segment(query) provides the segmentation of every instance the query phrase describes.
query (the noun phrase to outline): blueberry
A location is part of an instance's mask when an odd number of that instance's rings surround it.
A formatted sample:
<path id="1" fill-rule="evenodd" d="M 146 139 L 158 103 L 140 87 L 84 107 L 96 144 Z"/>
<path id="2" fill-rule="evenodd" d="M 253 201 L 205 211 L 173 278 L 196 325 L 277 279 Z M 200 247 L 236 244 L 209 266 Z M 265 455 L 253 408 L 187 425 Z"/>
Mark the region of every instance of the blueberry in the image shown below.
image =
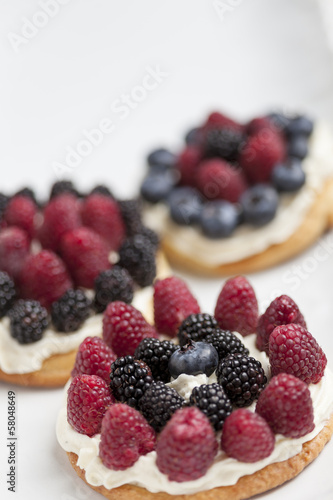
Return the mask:
<path id="1" fill-rule="evenodd" d="M 202 202 L 199 193 L 195 188 L 187 187 L 179 187 L 174 189 L 173 189 L 169 195 L 168 200 L 171 218 L 177 223 L 181 225 L 190 225 L 199 221 L 200 214 L 202 207 Z"/>
<path id="2" fill-rule="evenodd" d="M 302 168 L 301 161 L 296 158 L 290 158 L 287 162 L 278 164 L 274 167 L 271 180 L 273 184 L 278 191 L 287 192 L 293 192 L 298 190 L 304 185 L 305 181 L 305 174 Z"/>
<path id="3" fill-rule="evenodd" d="M 300 159 L 304 159 L 307 156 L 308 152 L 308 140 L 306 136 L 302 135 L 294 135 L 296 136 L 291 136 L 288 146 L 288 152 L 289 156 L 292 156 Z"/>
<path id="4" fill-rule="evenodd" d="M 194 128 L 190 130 L 189 130 L 186 135 L 185 137 L 185 141 L 187 145 L 196 145 L 201 143 L 202 141 L 202 133 L 200 128 Z"/>
<path id="5" fill-rule="evenodd" d="M 305 116 L 298 116 L 290 120 L 289 126 L 288 124 L 286 132 L 287 131 L 288 135 L 292 136 L 295 135 L 303 135 L 307 137 L 309 137 L 311 134 L 313 130 L 314 124 L 313 120 L 312 120 Z"/>
<path id="6" fill-rule="evenodd" d="M 167 171 L 163 172 L 156 173 L 150 173 L 144 180 L 141 186 L 141 194 L 145 200 L 152 203 L 156 203 L 163 200 L 167 198 L 177 181 L 177 177 L 174 171 Z"/>
<path id="7" fill-rule="evenodd" d="M 148 155 L 147 160 L 149 166 L 154 169 L 159 170 L 167 170 L 170 168 L 174 167 L 177 161 L 177 156 L 173 153 L 166 149 L 161 148 L 153 151 Z"/>
<path id="8" fill-rule="evenodd" d="M 204 373 L 209 376 L 216 370 L 218 363 L 218 354 L 216 349 L 210 344 L 202 342 L 195 342 L 189 339 L 188 343 L 175 351 L 169 359 L 168 367 L 172 378 L 176 378 L 183 373 L 190 375 L 196 375 Z"/>
<path id="9" fill-rule="evenodd" d="M 264 184 L 258 184 L 245 191 L 241 197 L 240 202 L 243 209 L 243 216 L 245 222 L 258 226 L 265 225 L 273 219 L 276 213 L 278 207 L 279 199 L 277 192 L 274 188 Z"/>
<path id="10" fill-rule="evenodd" d="M 210 238 L 223 238 L 231 235 L 239 222 L 239 213 L 236 205 L 224 200 L 218 200 L 216 201 L 210 202 L 204 205 L 200 215 L 200 223 L 203 233 Z"/>
<path id="11" fill-rule="evenodd" d="M 287 130 L 288 127 L 290 122 L 290 118 L 285 115 L 281 113 L 274 112 L 272 113 L 271 113 L 267 116 L 279 130 L 283 131 Z"/>

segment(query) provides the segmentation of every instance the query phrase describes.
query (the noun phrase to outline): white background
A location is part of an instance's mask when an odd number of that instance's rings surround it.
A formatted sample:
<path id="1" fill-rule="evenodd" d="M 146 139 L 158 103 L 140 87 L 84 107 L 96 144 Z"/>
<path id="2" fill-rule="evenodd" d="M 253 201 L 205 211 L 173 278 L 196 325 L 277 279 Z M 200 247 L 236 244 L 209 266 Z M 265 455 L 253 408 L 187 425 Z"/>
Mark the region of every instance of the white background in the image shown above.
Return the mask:
<path id="1" fill-rule="evenodd" d="M 136 194 L 138 184 L 144 173 L 145 155 L 152 148 L 163 145 L 177 149 L 186 130 L 199 123 L 211 110 L 218 109 L 242 119 L 274 109 L 303 110 L 315 117 L 333 122 L 333 56 L 329 51 L 318 6 L 316 0 L 228 0 L 220 3 L 230 7 L 218 16 L 212 0 L 155 1 L 73 0 L 63 3 L 53 17 L 40 16 L 42 0 L 0 0 L 0 190 L 10 193 L 26 184 L 34 187 L 40 196 L 46 198 L 51 184 L 56 180 L 55 162 L 65 164 L 66 154 L 85 139 L 84 132 L 97 128 L 102 120 L 109 119 L 114 123 L 114 131 L 104 135 L 103 141 L 66 174 L 82 189 L 89 189 L 98 182 L 107 182 L 120 197 Z M 2 499 L 33 500 L 45 499 L 80 500 L 100 498 L 78 479 L 56 441 L 54 431 L 57 412 L 61 403 L 62 390 L 33 390 L 1 384 L 0 389 L 0 494 Z M 332 324 L 333 270 L 331 253 L 324 249 L 322 262 L 317 261 L 315 246 L 293 261 L 272 270 L 250 276 L 263 311 L 273 297 L 286 292 L 297 301 L 307 320 L 309 329 L 319 341 L 333 366 Z M 297 478 L 275 491 L 259 497 L 264 499 L 311 500 L 316 496 L 322 500 L 331 500 L 333 496 L 332 462 L 333 444 L 325 448 L 320 457 Z M 17 490 L 16 494 L 6 491 L 5 474 L 8 470 L 6 444 L 6 395 L 9 388 L 16 391 L 18 410 L 18 467 Z M 165 75 L 155 89 L 147 92 L 144 99 L 124 117 L 111 106 L 125 94 L 137 93 L 136 87 L 142 85 L 148 68 L 157 68 Z M 200 301 L 203 310 L 212 311 L 223 280 L 205 280 L 187 276 L 192 289 Z M 36 29 L 31 28 L 31 22 L 45 25 Z"/>

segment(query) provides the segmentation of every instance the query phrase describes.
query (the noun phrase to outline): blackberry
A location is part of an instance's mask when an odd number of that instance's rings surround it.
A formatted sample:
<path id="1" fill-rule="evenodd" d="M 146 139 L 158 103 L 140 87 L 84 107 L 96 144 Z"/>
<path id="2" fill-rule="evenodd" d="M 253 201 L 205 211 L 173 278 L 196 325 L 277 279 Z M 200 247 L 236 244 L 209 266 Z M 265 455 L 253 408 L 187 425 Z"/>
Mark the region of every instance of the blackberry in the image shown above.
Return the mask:
<path id="1" fill-rule="evenodd" d="M 233 409 L 231 402 L 221 386 L 217 382 L 212 384 L 206 384 L 195 387 L 192 391 L 190 398 L 190 405 L 196 406 L 206 415 L 214 429 L 218 431 L 222 429 L 224 422 L 228 415 L 230 415 Z"/>
<path id="2" fill-rule="evenodd" d="M 14 282 L 6 272 L 0 271 L 0 317 L 1 319 L 9 310 L 13 305 L 16 297 L 16 292 Z"/>
<path id="3" fill-rule="evenodd" d="M 181 347 L 187 343 L 189 338 L 195 341 L 205 341 L 206 336 L 214 333 L 219 327 L 216 319 L 212 316 L 206 313 L 200 313 L 198 314 L 192 314 L 185 319 L 181 324 L 178 331 L 179 343 Z"/>
<path id="4" fill-rule="evenodd" d="M 204 341 L 213 345 L 217 351 L 219 356 L 220 361 L 228 355 L 230 354 L 239 353 L 246 355 L 248 355 L 249 351 L 239 339 L 231 332 L 227 330 L 222 330 L 218 328 L 215 332 L 206 336 Z"/>
<path id="5" fill-rule="evenodd" d="M 50 196 L 50 200 L 51 199 L 61 194 L 68 193 L 70 193 L 76 196 L 80 196 L 77 190 L 74 186 L 72 182 L 73 181 L 63 180 L 62 181 L 58 181 L 53 184 L 51 188 Z"/>
<path id="6" fill-rule="evenodd" d="M 110 197 L 110 198 L 114 198 L 113 194 L 112 193 L 108 187 L 104 185 L 97 185 L 90 191 L 89 195 L 94 194 L 99 194 Z"/>
<path id="7" fill-rule="evenodd" d="M 155 249 L 148 239 L 141 235 L 136 235 L 136 236 L 126 239 L 119 251 L 119 260 L 118 264 L 123 267 L 126 268 L 134 280 L 139 286 L 143 287 L 151 285 L 156 275 Z"/>
<path id="8" fill-rule="evenodd" d="M 252 357 L 238 353 L 229 355 L 220 362 L 216 371 L 218 383 L 222 385 L 227 395 L 230 399 L 232 403 L 239 407 L 245 407 L 251 405 L 254 400 L 258 398 L 264 387 L 267 381 L 264 371 L 260 362 Z"/>
<path id="9" fill-rule="evenodd" d="M 0 223 L 1 221 L 3 216 L 6 208 L 9 201 L 9 197 L 2 193 L 0 193 Z"/>
<path id="10" fill-rule="evenodd" d="M 154 428 L 156 432 L 160 432 L 174 413 L 179 409 L 183 407 L 186 401 L 178 394 L 176 390 L 170 387 L 166 386 L 162 381 L 152 383 L 150 386 L 145 392 L 139 403 L 139 409 L 150 425 Z"/>
<path id="11" fill-rule="evenodd" d="M 103 312 L 109 303 L 115 301 L 121 301 L 130 304 L 132 301 L 134 293 L 133 287 L 134 287 L 133 281 L 127 270 L 119 266 L 115 265 L 110 269 L 101 272 L 95 280 L 95 285 L 94 309 L 99 313 Z"/>
<path id="12" fill-rule="evenodd" d="M 158 249 L 160 241 L 159 238 L 158 234 L 154 231 L 146 226 L 142 226 L 141 230 L 139 234 L 144 237 L 148 239 L 156 251 Z"/>
<path id="13" fill-rule="evenodd" d="M 117 400 L 137 409 L 140 400 L 145 392 L 153 382 L 150 369 L 147 364 L 142 361 L 138 360 L 128 354 L 127 356 L 118 358 L 111 364 L 110 383 L 110 387 L 113 394 Z"/>
<path id="14" fill-rule="evenodd" d="M 168 365 L 169 360 L 173 352 L 179 348 L 176 345 L 170 341 L 166 340 L 162 341 L 154 338 L 145 338 L 140 343 L 135 352 L 135 358 L 143 361 L 148 365 L 151 370 L 153 378 L 158 381 L 169 382 L 171 377 Z"/>
<path id="15" fill-rule="evenodd" d="M 207 132 L 206 136 L 205 145 L 205 152 L 208 157 L 215 156 L 221 157 L 229 161 L 234 161 L 237 159 L 239 151 L 243 142 L 244 138 L 243 134 L 239 131 L 228 128 L 221 129 L 213 129 Z"/>
<path id="16" fill-rule="evenodd" d="M 135 199 L 123 200 L 119 200 L 119 205 L 124 224 L 125 224 L 127 237 L 131 237 L 136 234 L 141 233 L 143 224 L 141 215 L 142 211 L 142 203 L 140 199 L 134 198 Z"/>
<path id="17" fill-rule="evenodd" d="M 10 322 L 10 332 L 13 338 L 14 338 L 21 344 L 28 344 L 40 340 L 44 331 L 47 327 L 49 323 L 47 310 L 41 306 L 40 302 L 33 300 L 24 300 L 20 299 L 9 312 Z"/>
<path id="18" fill-rule="evenodd" d="M 77 330 L 89 316 L 90 314 L 91 301 L 87 297 L 82 290 L 78 289 L 77 290 L 69 289 L 62 296 L 58 301 L 53 302 L 51 309 L 51 316 L 53 324 L 58 331 L 65 332 L 72 332 Z"/>

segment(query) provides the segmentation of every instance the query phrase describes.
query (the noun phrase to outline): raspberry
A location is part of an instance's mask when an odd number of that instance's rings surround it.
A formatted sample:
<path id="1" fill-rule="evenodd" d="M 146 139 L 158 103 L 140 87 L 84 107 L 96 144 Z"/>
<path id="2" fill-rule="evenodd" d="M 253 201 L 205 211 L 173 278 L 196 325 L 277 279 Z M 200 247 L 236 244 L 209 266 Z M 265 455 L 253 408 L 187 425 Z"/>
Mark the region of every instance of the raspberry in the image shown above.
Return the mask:
<path id="1" fill-rule="evenodd" d="M 257 327 L 257 332 L 256 345 L 259 350 L 264 351 L 268 354 L 269 350 L 269 339 L 272 332 L 277 326 L 293 323 L 297 323 L 306 328 L 306 324 L 303 316 L 295 302 L 287 295 L 281 295 L 272 301 L 266 310 L 264 314 L 260 316 Z"/>
<path id="2" fill-rule="evenodd" d="M 251 120 L 246 126 L 246 130 L 247 134 L 252 135 L 256 135 L 262 131 L 263 131 L 263 134 L 266 130 L 270 130 L 274 131 L 274 133 L 278 134 L 279 132 L 278 128 L 274 125 L 273 121 L 268 118 L 269 117 L 263 116 L 265 117 L 258 117 Z"/>
<path id="3" fill-rule="evenodd" d="M 326 356 L 310 332 L 298 324 L 290 324 L 276 327 L 270 336 L 269 343 L 269 358 L 272 375 L 276 375 L 282 372 L 291 374 L 302 380 L 307 384 L 314 383 L 318 383 L 323 376 L 327 362 Z"/>
<path id="4" fill-rule="evenodd" d="M 221 442 L 221 448 L 228 456 L 242 462 L 253 463 L 270 456 L 273 451 L 275 442 L 275 438 L 273 433 L 266 421 L 261 416 L 246 409 L 237 409 L 225 420 Z"/>
<path id="5" fill-rule="evenodd" d="M 93 337 L 89 336 L 81 343 L 77 352 L 74 367 L 71 373 L 73 378 L 81 374 L 96 375 L 102 378 L 108 383 L 110 379 L 111 365 L 116 359 L 116 356 L 100 337 Z"/>
<path id="6" fill-rule="evenodd" d="M 90 312 L 91 301 L 87 297 L 82 290 L 76 290 L 68 289 L 60 298 L 60 299 L 52 303 L 51 313 L 52 321 L 57 330 L 63 332 L 73 332 L 79 329 L 80 327 L 89 316 Z"/>
<path id="7" fill-rule="evenodd" d="M 212 334 L 219 329 L 216 319 L 212 316 L 206 313 L 200 313 L 198 314 L 192 314 L 185 318 L 179 327 L 177 335 L 179 339 L 179 345 L 181 346 L 185 345 L 188 341 L 189 338 L 196 342 L 199 341 L 205 341 L 206 337 Z"/>
<path id="8" fill-rule="evenodd" d="M 223 199 L 234 203 L 238 202 L 239 198 L 247 188 L 247 183 L 243 174 L 240 170 L 233 167 L 224 160 L 215 158 L 201 162 L 196 174 L 196 183 L 198 188 L 205 197 L 211 200 L 218 199 Z"/>
<path id="9" fill-rule="evenodd" d="M 140 311 L 134 308 L 133 306 L 120 301 L 116 301 L 110 303 L 107 307 L 103 319 L 103 339 L 112 349 L 118 356 L 133 355 L 136 349 L 142 340 L 147 337 L 157 337 L 157 333 L 154 327 L 147 323 Z"/>
<path id="10" fill-rule="evenodd" d="M 11 336 L 17 340 L 21 344 L 29 344 L 37 341 L 41 339 L 44 331 L 48 325 L 48 315 L 47 311 L 38 301 L 30 300 L 25 301 L 25 300 L 20 299 L 9 312 L 10 322 L 10 330 Z"/>
<path id="11" fill-rule="evenodd" d="M 218 352 L 219 358 L 220 361 L 228 355 L 231 354 L 238 353 L 248 355 L 249 351 L 239 339 L 232 332 L 225 330 L 220 330 L 219 327 L 216 331 L 206 336 L 203 340 L 208 343 L 212 344 Z"/>
<path id="12" fill-rule="evenodd" d="M 35 231 L 35 217 L 37 213 L 37 207 L 35 203 L 29 198 L 25 196 L 19 195 L 10 199 L 6 207 L 4 214 L 4 221 L 10 226 L 16 226 L 22 229 L 27 232 L 30 238 L 33 238 Z"/>
<path id="13" fill-rule="evenodd" d="M 115 301 L 121 301 L 127 303 L 131 303 L 134 295 L 134 285 L 131 277 L 127 270 L 118 266 L 113 266 L 112 268 L 101 272 L 96 278 L 94 287 L 95 291 L 94 308 L 99 313 L 104 311 L 109 303 Z"/>
<path id="14" fill-rule="evenodd" d="M 184 281 L 174 275 L 163 280 L 158 280 L 154 286 L 154 313 L 155 325 L 158 331 L 174 338 L 177 334 L 177 331 L 182 321 L 191 314 L 195 314 L 200 312 L 200 308 L 197 301 L 191 293 Z"/>
<path id="15" fill-rule="evenodd" d="M 180 175 L 180 179 L 182 184 L 190 186 L 195 186 L 195 177 L 199 164 L 202 159 L 202 151 L 198 147 L 191 145 L 193 146 L 188 146 L 183 150 L 179 156 L 177 164 Z"/>
<path id="16" fill-rule="evenodd" d="M 0 235 L 0 269 L 8 273 L 12 278 L 16 279 L 19 275 L 30 250 L 30 240 L 27 233 L 18 227 L 12 226 L 1 230 Z"/>
<path id="17" fill-rule="evenodd" d="M 69 270 L 76 285 L 88 288 L 93 288 L 95 280 L 100 272 L 110 267 L 108 256 L 109 252 L 106 244 L 100 236 L 89 228 L 81 227 L 66 233 L 62 238 L 60 245 L 60 252 Z"/>
<path id="18" fill-rule="evenodd" d="M 51 188 L 50 197 L 50 199 L 54 198 L 57 196 L 65 194 L 69 194 L 73 195 L 78 198 L 79 194 L 77 190 L 71 181 L 65 180 L 61 180 L 63 181 L 58 181 L 53 184 Z"/>
<path id="19" fill-rule="evenodd" d="M 256 405 L 256 412 L 264 418 L 272 429 L 274 433 L 283 435 L 290 438 L 298 438 L 303 436 L 310 432 L 314 429 L 314 422 L 313 407 L 310 392 L 307 386 L 304 382 L 290 374 L 280 373 L 272 378 L 268 385 L 261 394 Z"/>
<path id="20" fill-rule="evenodd" d="M 142 340 L 137 348 L 136 348 L 134 356 L 136 359 L 144 361 L 148 365 L 151 370 L 153 378 L 158 381 L 169 382 L 171 377 L 168 365 L 171 355 L 177 350 L 177 346 L 170 341 L 166 340 L 163 341 L 155 338 L 151 338 L 147 337 Z"/>
<path id="21" fill-rule="evenodd" d="M 38 232 L 39 239 L 43 247 L 55 251 L 59 249 L 60 242 L 62 237 L 65 233 L 81 226 L 80 203 L 74 195 L 69 193 L 64 193 L 56 196 L 48 203 L 44 210 L 44 220 Z"/>
<path id="22" fill-rule="evenodd" d="M 237 131 L 242 132 L 243 130 L 243 126 L 225 115 L 219 112 L 212 112 L 208 117 L 205 124 L 204 123 L 203 130 L 206 132 L 212 129 L 221 129 L 226 128 Z"/>
<path id="23" fill-rule="evenodd" d="M 110 250 L 118 251 L 125 237 L 125 227 L 122 219 L 120 210 L 115 200 L 114 200 L 108 196 L 97 194 L 90 195 L 84 200 L 81 213 L 82 216 L 83 224 L 93 230 L 105 240 Z"/>
<path id="24" fill-rule="evenodd" d="M 239 158 L 240 164 L 244 170 L 246 175 L 250 182 L 255 183 L 264 183 L 269 182 L 274 165 L 284 160 L 286 156 L 286 144 L 279 133 L 271 129 L 267 128 L 268 129 L 262 129 L 255 135 L 249 136 L 246 143 L 241 152 Z"/>
<path id="25" fill-rule="evenodd" d="M 205 154 L 209 157 L 215 157 L 215 156 L 223 158 L 229 161 L 233 161 L 237 160 L 238 154 L 244 140 L 244 135 L 241 131 L 226 127 L 220 129 L 212 129 L 207 131 L 205 135 Z"/>
<path id="26" fill-rule="evenodd" d="M 111 364 L 110 383 L 111 390 L 118 401 L 127 403 L 129 406 L 138 408 L 140 400 L 143 396 L 145 392 L 153 382 L 150 369 L 143 361 L 136 360 L 131 356 L 127 355 L 127 356 L 118 358 Z"/>
<path id="27" fill-rule="evenodd" d="M 49 250 L 43 250 L 38 253 L 33 255 L 29 255 L 25 261 L 19 279 L 20 291 L 23 298 L 29 298 L 37 300 L 45 307 L 49 309 L 54 301 L 56 301 L 70 288 L 72 288 L 72 283 L 62 260 L 56 254 Z"/>
<path id="28" fill-rule="evenodd" d="M 14 196 L 24 196 L 29 198 L 34 202 L 36 206 L 38 206 L 37 199 L 36 201 L 36 196 L 34 192 L 31 188 L 27 187 L 25 187 L 16 192 Z"/>
<path id="29" fill-rule="evenodd" d="M 199 408 L 208 418 L 213 428 L 217 431 L 221 430 L 225 420 L 232 411 L 233 409 L 230 401 L 220 384 L 214 383 L 212 384 L 204 384 L 193 389 L 190 398 L 190 404 Z"/>
<path id="30" fill-rule="evenodd" d="M 114 470 L 124 470 L 132 466 L 138 460 L 141 455 L 145 455 L 155 449 L 156 443 L 156 438 L 154 430 L 148 424 L 144 418 L 138 411 L 123 404 L 118 403 L 111 406 L 107 411 L 102 422 L 101 439 L 99 447 L 99 455 L 104 465 L 108 468 Z"/>
<path id="31" fill-rule="evenodd" d="M 172 417 L 160 434 L 156 449 L 157 458 L 156 465 L 161 472 L 167 475 L 169 480 L 179 482 L 194 480 L 205 475 L 205 474 L 212 463 L 217 452 L 218 446 L 213 429 L 208 419 L 198 408 L 192 407 L 185 407 L 177 411 Z"/>
<path id="32" fill-rule="evenodd" d="M 258 319 L 258 305 L 255 293 L 251 285 L 245 277 L 241 276 L 237 276 L 226 281 L 218 297 L 215 312 L 215 317 L 221 329 L 236 331 L 242 335 L 245 336 L 255 332 Z"/>
<path id="33" fill-rule="evenodd" d="M 126 269 L 130 274 L 134 280 L 139 286 L 143 287 L 151 285 L 156 275 L 155 248 L 147 238 L 139 234 L 125 240 L 119 251 L 119 260 L 118 264 Z"/>
<path id="34" fill-rule="evenodd" d="M 96 186 L 91 190 L 89 194 L 91 195 L 94 194 L 100 194 L 106 196 L 107 196 L 113 199 L 114 197 L 112 193 L 108 187 L 104 185 L 101 184 Z"/>
<path id="35" fill-rule="evenodd" d="M 119 206 L 124 224 L 125 224 L 126 232 L 127 237 L 130 237 L 141 232 L 143 226 L 142 219 L 142 201 L 137 198 L 132 199 L 119 201 Z"/>
<path id="36" fill-rule="evenodd" d="M 4 271 L 0 271 L 0 318 L 6 315 L 9 310 L 13 305 L 15 301 L 16 297 L 16 292 L 14 283 L 8 274 Z"/>
<path id="37" fill-rule="evenodd" d="M 81 374 L 73 379 L 68 390 L 67 405 L 67 418 L 68 422 L 77 432 L 91 437 L 101 431 L 102 420 L 109 406 L 113 404 L 115 400 L 106 381 L 96 375 L 91 375 Z"/>
<path id="38" fill-rule="evenodd" d="M 156 432 L 160 432 L 175 412 L 177 410 L 184 406 L 185 400 L 178 394 L 176 390 L 170 387 L 166 386 L 163 382 L 159 381 L 151 384 L 140 400 L 139 405 L 140 411 L 147 420 L 150 425 L 154 428 Z"/>

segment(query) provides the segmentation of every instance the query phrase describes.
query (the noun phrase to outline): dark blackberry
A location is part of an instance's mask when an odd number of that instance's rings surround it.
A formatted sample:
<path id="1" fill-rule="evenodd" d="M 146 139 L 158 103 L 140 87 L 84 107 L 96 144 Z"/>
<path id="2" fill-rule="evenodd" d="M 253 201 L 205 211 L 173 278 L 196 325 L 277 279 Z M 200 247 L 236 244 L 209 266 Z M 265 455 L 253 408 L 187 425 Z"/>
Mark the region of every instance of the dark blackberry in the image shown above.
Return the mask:
<path id="1" fill-rule="evenodd" d="M 95 310 L 100 313 L 104 311 L 109 303 L 115 301 L 121 301 L 130 304 L 132 301 L 134 293 L 134 285 L 131 277 L 127 270 L 119 266 L 115 265 L 110 269 L 101 272 L 97 277 L 94 284 L 95 294 L 93 305 Z"/>
<path id="2" fill-rule="evenodd" d="M 41 306 L 40 302 L 33 300 L 24 300 L 20 299 L 9 312 L 8 314 L 10 318 L 10 332 L 13 338 L 14 338 L 21 344 L 28 344 L 40 340 L 44 331 L 47 327 L 49 323 L 47 310 Z"/>
<path id="3" fill-rule="evenodd" d="M 17 192 L 16 192 L 14 196 L 24 196 L 31 199 L 37 205 L 38 205 L 35 193 L 34 192 L 31 188 L 27 187 L 25 187 L 23 188 Z"/>
<path id="4" fill-rule="evenodd" d="M 239 407 L 245 407 L 250 405 L 254 400 L 258 398 L 264 387 L 267 381 L 264 371 L 260 362 L 252 357 L 238 353 L 229 355 L 220 362 L 216 372 L 218 383 L 222 385 L 227 395 L 230 399 L 232 403 Z"/>
<path id="5" fill-rule="evenodd" d="M 225 159 L 229 161 L 234 161 L 237 159 L 240 148 L 244 140 L 243 134 L 239 131 L 227 128 L 221 129 L 213 129 L 207 132 L 205 142 L 205 154 L 210 157 L 217 156 Z"/>
<path id="6" fill-rule="evenodd" d="M 91 301 L 87 297 L 82 290 L 78 289 L 77 290 L 69 289 L 64 293 L 60 299 L 52 304 L 51 311 L 51 316 L 54 327 L 59 331 L 64 332 L 72 332 L 77 330 L 89 316 L 90 314 Z"/>
<path id="7" fill-rule="evenodd" d="M 158 249 L 160 242 L 160 240 L 158 234 L 154 231 L 146 226 L 142 226 L 140 233 L 140 235 L 148 239 L 153 246 L 156 252 L 157 248 Z"/>
<path id="8" fill-rule="evenodd" d="M 141 233 L 143 224 L 142 221 L 142 204 L 141 199 L 135 198 L 133 199 L 125 200 L 121 200 L 118 202 L 123 220 L 126 228 L 126 233 L 127 237 L 131 237 L 139 233 Z"/>
<path id="9" fill-rule="evenodd" d="M 206 313 L 201 313 L 197 314 L 192 314 L 186 318 L 181 324 L 178 331 L 179 344 L 182 346 L 186 344 L 189 338 L 195 341 L 205 341 L 206 336 L 210 335 L 216 331 L 219 327 L 216 319 L 212 316 Z"/>
<path id="10" fill-rule="evenodd" d="M 126 403 L 130 406 L 138 409 L 139 400 L 140 400 L 147 389 L 149 388 L 153 381 L 151 374 L 151 371 L 147 364 L 142 361 L 138 360 L 128 354 L 127 356 L 118 358 L 111 364 L 110 383 L 110 387 L 114 396 L 118 401 Z"/>
<path id="11" fill-rule="evenodd" d="M 91 190 L 89 194 L 101 194 L 105 196 L 107 196 L 111 198 L 115 198 L 114 197 L 112 193 L 108 187 L 104 185 L 97 185 Z"/>
<path id="12" fill-rule="evenodd" d="M 152 383 L 150 386 L 145 392 L 139 403 L 139 409 L 150 425 L 154 428 L 156 432 L 160 432 L 174 413 L 179 409 L 183 407 L 186 401 L 178 394 L 176 390 L 170 387 L 166 386 L 162 381 Z"/>
<path id="13" fill-rule="evenodd" d="M 221 386 L 217 382 L 212 384 L 206 384 L 195 387 L 192 391 L 190 398 L 190 405 L 198 407 L 208 418 L 215 431 L 218 431 L 222 429 L 225 420 L 231 413 L 233 408 L 231 402 Z"/>
<path id="14" fill-rule="evenodd" d="M 80 196 L 77 190 L 74 186 L 72 182 L 73 181 L 63 180 L 62 181 L 58 181 L 53 184 L 51 188 L 50 196 L 50 200 L 51 199 L 58 195 L 66 193 L 70 193 L 76 196 Z"/>
<path id="15" fill-rule="evenodd" d="M 141 235 L 137 235 L 127 239 L 119 250 L 119 260 L 118 264 L 122 267 L 126 268 L 134 280 L 139 286 L 143 287 L 151 285 L 156 275 L 155 249 L 148 239 Z"/>
<path id="16" fill-rule="evenodd" d="M 3 216 L 6 208 L 9 201 L 9 197 L 2 193 L 0 193 L 0 223 L 1 221 Z"/>
<path id="17" fill-rule="evenodd" d="M 148 365 L 151 370 L 153 378 L 158 381 L 169 382 L 171 377 L 168 366 L 169 360 L 172 354 L 178 347 L 170 341 L 166 340 L 162 341 L 154 338 L 144 338 L 135 351 L 135 358 L 143 361 Z"/>
<path id="18" fill-rule="evenodd" d="M 225 330 L 218 329 L 211 334 L 206 336 L 203 342 L 208 342 L 214 346 L 218 353 L 220 361 L 228 355 L 230 354 L 239 353 L 246 355 L 248 355 L 249 351 L 239 339 L 232 332 Z"/>
<path id="19" fill-rule="evenodd" d="M 6 272 L 0 271 L 0 317 L 1 319 L 9 310 L 13 305 L 16 297 L 16 292 L 14 282 Z"/>

